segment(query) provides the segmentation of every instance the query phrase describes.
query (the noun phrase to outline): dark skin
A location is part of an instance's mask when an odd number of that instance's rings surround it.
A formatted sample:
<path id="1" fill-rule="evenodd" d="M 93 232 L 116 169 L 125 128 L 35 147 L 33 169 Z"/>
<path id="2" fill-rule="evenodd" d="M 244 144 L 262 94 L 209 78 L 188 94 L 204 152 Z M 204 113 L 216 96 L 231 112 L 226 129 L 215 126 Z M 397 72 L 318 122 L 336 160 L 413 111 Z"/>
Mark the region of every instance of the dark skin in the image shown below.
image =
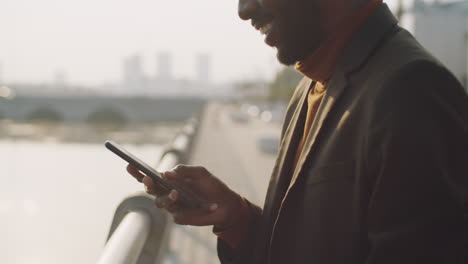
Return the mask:
<path id="1" fill-rule="evenodd" d="M 299 61 L 303 60 L 310 54 L 319 47 L 321 41 L 331 32 L 338 29 L 339 23 L 362 5 L 373 0 L 239 0 L 238 11 L 240 18 L 244 20 L 251 20 L 252 25 L 257 29 L 263 29 L 265 34 L 265 42 L 269 45 L 276 48 L 278 60 L 285 65 L 292 65 Z M 180 165 L 172 170 L 163 173 L 163 178 L 187 192 L 201 201 L 202 205 L 200 209 L 189 209 L 179 206 L 177 202 L 179 195 L 176 189 L 168 192 L 154 185 L 153 181 L 135 168 L 129 165 L 126 170 L 140 182 L 144 183 L 147 192 L 156 196 L 156 204 L 159 208 L 163 208 L 171 214 L 177 224 L 199 226 L 213 225 L 218 229 L 227 229 L 235 223 L 242 204 L 242 198 L 206 169 L 198 166 L 188 166 Z"/>
<path id="2" fill-rule="evenodd" d="M 304 59 L 316 49 L 319 47 L 321 41 L 331 32 L 335 31 L 342 21 L 362 5 L 373 0 L 239 0 L 238 11 L 240 18 L 244 20 L 251 20 L 252 24 L 256 29 L 260 29 L 265 25 L 271 24 L 271 30 L 265 36 L 265 42 L 269 45 L 276 48 L 278 60 L 285 65 L 294 65 L 295 63 Z"/>
<path id="3" fill-rule="evenodd" d="M 178 192 L 175 190 L 168 192 L 154 184 L 152 179 L 130 165 L 127 165 L 127 171 L 140 182 L 144 183 L 147 193 L 157 196 L 155 203 L 157 207 L 166 209 L 173 217 L 175 223 L 183 225 L 203 226 L 214 225 L 220 228 L 228 228 L 236 219 L 236 214 L 241 206 L 242 198 L 236 193 L 230 189 L 221 181 L 204 168 L 199 166 L 194 166 L 178 165 L 173 170 L 162 173 L 163 178 L 172 184 L 178 186 L 192 196 L 201 201 L 201 207 L 197 209 L 189 209 L 178 205 L 177 200 L 179 196 Z"/>

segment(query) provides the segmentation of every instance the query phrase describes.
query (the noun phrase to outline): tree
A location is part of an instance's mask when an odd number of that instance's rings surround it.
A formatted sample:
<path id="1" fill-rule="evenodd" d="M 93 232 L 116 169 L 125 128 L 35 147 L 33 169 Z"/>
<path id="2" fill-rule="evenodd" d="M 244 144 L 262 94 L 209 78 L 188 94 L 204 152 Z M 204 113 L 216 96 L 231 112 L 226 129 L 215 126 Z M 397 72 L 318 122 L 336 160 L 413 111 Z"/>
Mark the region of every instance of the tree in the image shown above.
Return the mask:
<path id="1" fill-rule="evenodd" d="M 396 15 L 399 21 L 401 21 L 402 17 L 403 17 L 404 11 L 403 0 L 399 0 L 398 3 L 398 5 Z"/>
<path id="2" fill-rule="evenodd" d="M 289 101 L 298 83 L 303 76 L 298 72 L 294 69 L 290 67 L 285 67 L 279 71 L 276 76 L 274 80 L 270 85 L 270 93 L 269 97 L 270 101 Z"/>

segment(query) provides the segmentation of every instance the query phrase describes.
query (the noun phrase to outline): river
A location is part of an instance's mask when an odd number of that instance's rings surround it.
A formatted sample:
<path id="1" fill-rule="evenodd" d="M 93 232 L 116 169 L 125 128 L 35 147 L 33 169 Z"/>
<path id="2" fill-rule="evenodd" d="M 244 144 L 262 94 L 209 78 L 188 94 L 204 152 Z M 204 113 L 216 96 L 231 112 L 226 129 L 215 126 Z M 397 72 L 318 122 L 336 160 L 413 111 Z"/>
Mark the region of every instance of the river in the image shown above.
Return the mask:
<path id="1" fill-rule="evenodd" d="M 1 138 L 0 143 L 0 256 L 0 263 L 15 264 L 95 263 L 105 243 L 115 209 L 125 197 L 144 188 L 125 172 L 126 163 L 110 152 L 101 143 L 65 142 L 48 139 L 40 140 Z M 149 163 L 155 163 L 161 152 L 160 144 L 149 143 L 144 144 L 129 143 L 122 144 L 129 150 Z"/>

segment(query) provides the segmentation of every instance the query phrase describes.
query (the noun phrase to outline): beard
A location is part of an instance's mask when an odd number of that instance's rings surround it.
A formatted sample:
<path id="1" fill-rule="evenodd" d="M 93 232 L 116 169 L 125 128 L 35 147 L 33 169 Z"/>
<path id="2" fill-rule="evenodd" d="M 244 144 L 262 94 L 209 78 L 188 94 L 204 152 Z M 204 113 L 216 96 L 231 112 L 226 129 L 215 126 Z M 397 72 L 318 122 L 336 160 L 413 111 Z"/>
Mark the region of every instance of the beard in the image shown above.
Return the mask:
<path id="1" fill-rule="evenodd" d="M 290 66 L 296 64 L 297 62 L 305 60 L 311 53 L 319 47 L 318 42 L 310 42 L 312 41 L 305 42 L 300 40 L 297 38 L 295 39 L 284 40 L 286 41 L 281 46 L 277 47 L 277 58 L 279 62 L 285 65 Z"/>
<path id="2" fill-rule="evenodd" d="M 303 10 L 288 10 L 289 15 L 284 17 L 280 23 L 280 31 L 277 49 L 277 58 L 280 63 L 289 66 L 305 59 L 319 47 L 323 34 L 323 30 L 321 26 L 322 22 L 318 16 L 309 10 L 319 10 L 317 4 L 312 1 L 305 7 L 303 3 Z M 295 5 L 290 5 L 289 8 Z"/>

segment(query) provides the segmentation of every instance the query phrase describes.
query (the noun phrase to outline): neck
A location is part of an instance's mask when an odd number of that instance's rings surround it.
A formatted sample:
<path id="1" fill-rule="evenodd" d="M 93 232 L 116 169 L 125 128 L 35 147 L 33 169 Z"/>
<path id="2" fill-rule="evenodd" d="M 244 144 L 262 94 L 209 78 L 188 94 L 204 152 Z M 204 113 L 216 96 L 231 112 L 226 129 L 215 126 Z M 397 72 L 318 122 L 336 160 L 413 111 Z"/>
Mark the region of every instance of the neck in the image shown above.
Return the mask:
<path id="1" fill-rule="evenodd" d="M 369 3 L 375 0 L 356 0 L 354 4 L 355 9 L 358 9 L 364 5 Z"/>
<path id="2" fill-rule="evenodd" d="M 319 47 L 306 58 L 296 64 L 296 69 L 308 77 L 316 81 L 323 83 L 327 82 L 333 73 L 341 55 L 352 36 L 359 27 L 365 20 L 382 2 L 382 0 L 375 0 L 367 1 L 366 4 L 361 6 L 352 13 L 347 15 L 339 20 L 338 24 L 323 37 Z"/>
<path id="3" fill-rule="evenodd" d="M 324 23 L 324 32 L 326 36 L 336 31 L 338 27 L 342 24 L 342 22 L 354 14 L 365 5 L 376 0 L 326 0 L 322 2 L 322 10 L 324 11 L 321 19 Z"/>

